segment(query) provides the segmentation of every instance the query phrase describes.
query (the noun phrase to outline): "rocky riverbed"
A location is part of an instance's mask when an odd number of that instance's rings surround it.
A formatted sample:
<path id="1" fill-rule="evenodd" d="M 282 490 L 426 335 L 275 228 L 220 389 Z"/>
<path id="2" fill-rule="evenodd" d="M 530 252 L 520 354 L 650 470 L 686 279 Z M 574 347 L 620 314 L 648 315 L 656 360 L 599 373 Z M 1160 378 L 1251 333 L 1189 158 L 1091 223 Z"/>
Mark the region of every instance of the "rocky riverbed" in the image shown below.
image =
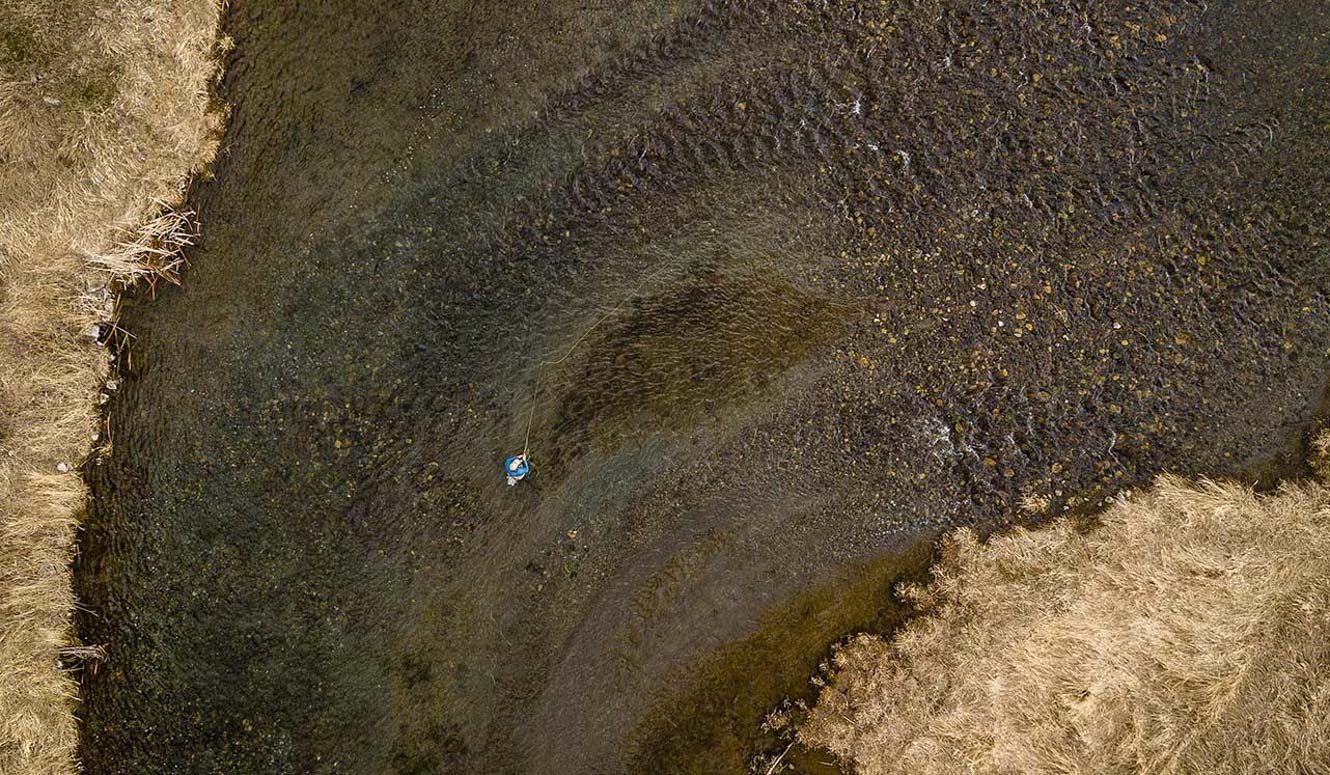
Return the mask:
<path id="1" fill-rule="evenodd" d="M 107 644 L 109 662 L 85 676 L 82 755 L 89 772 L 745 772 L 786 747 L 759 723 L 785 697 L 808 696 L 808 677 L 836 638 L 898 620 L 888 587 L 926 568 L 931 538 L 950 525 L 990 528 L 1082 510 L 1165 471 L 1270 481 L 1298 474 L 1305 430 L 1323 408 L 1330 355 L 1327 242 L 1330 13 L 1321 3 L 1159 0 L 1128 5 L 1079 2 L 533 2 L 233 3 L 225 23 L 235 42 L 220 95 L 233 110 L 215 175 L 191 193 L 205 230 L 180 287 L 127 301 L 122 323 L 136 337 L 120 354 L 123 387 L 108 405 L 111 453 L 86 470 L 95 494 L 76 572 L 82 638 Z M 523 448 L 529 421 L 532 476 L 510 490 L 498 462 Z M 789 760 L 813 773 L 823 756 L 796 751 Z"/>

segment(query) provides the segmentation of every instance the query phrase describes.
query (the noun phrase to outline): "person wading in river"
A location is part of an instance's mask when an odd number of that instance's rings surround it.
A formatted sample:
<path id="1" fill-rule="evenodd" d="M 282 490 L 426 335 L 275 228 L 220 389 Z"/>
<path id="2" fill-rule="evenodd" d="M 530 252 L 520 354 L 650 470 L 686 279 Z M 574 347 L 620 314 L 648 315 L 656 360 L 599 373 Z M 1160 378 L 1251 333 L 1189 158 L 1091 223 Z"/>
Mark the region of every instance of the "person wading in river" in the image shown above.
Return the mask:
<path id="1" fill-rule="evenodd" d="M 508 457 L 504 463 L 504 468 L 508 486 L 513 486 L 527 475 L 529 469 L 529 465 L 526 453 Z"/>

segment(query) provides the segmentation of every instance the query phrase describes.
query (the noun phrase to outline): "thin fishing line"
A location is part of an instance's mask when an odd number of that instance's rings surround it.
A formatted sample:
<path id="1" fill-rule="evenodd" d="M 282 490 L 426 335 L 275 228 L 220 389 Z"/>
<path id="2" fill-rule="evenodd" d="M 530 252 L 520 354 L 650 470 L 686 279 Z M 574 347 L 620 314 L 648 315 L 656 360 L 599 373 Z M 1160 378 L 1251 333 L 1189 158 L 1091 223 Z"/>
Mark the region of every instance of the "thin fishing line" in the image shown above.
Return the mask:
<path id="1" fill-rule="evenodd" d="M 527 458 L 535 409 L 545 368 L 561 363 L 567 359 L 581 342 L 598 326 L 617 312 L 644 289 L 648 283 L 669 268 L 669 264 L 663 264 L 640 282 L 633 292 L 622 299 L 613 307 L 598 318 L 575 340 L 559 358 L 540 362 L 530 401 L 523 451 L 522 456 Z"/>

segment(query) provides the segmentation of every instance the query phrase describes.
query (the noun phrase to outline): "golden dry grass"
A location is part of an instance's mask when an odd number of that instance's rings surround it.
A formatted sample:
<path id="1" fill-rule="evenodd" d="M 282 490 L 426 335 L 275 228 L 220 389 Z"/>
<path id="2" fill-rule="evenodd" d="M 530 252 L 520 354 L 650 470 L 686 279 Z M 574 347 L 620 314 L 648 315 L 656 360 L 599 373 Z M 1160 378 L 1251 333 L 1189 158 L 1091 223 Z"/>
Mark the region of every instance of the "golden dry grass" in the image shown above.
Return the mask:
<path id="1" fill-rule="evenodd" d="M 9 775 L 71 772 L 74 768 L 76 683 L 57 667 L 60 653 L 73 658 L 93 653 L 72 644 L 69 568 L 75 526 L 86 493 L 76 470 L 96 433 L 95 395 L 107 372 L 107 356 L 82 332 L 114 315 L 113 287 L 137 275 L 173 272 L 171 241 L 190 234 L 174 215 L 158 221 L 165 206 L 179 201 L 186 180 L 213 156 L 222 116 L 209 107 L 208 90 L 217 68 L 219 4 L 214 0 L 117 0 L 103 3 L 56 0 L 8 0 L 0 4 L 0 671 L 0 771 Z"/>
<path id="2" fill-rule="evenodd" d="M 981 544 L 966 530 L 949 536 L 929 586 L 905 591 L 924 611 L 891 641 L 860 635 L 835 653 L 828 683 L 800 735 L 805 742 L 829 748 L 862 773 L 1330 773 L 1330 490 L 1322 482 L 1287 487 L 1272 496 L 1257 496 L 1244 487 L 1163 479 L 1151 491 L 1110 507 L 1096 528 L 1083 534 L 1066 522 L 1035 531 L 1019 530 Z"/>

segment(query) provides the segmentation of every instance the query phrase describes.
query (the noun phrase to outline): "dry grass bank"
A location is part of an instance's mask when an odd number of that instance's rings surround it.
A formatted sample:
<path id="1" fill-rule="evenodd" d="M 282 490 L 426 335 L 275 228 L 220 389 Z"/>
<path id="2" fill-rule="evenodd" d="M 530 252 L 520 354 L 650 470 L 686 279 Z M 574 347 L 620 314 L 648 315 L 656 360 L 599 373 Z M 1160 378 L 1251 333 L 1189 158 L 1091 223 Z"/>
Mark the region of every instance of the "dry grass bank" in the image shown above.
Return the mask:
<path id="1" fill-rule="evenodd" d="M 831 749 L 864 773 L 1330 773 L 1330 490 L 1323 484 L 1296 485 L 1264 498 L 1236 485 L 1192 484 L 1165 478 L 1151 491 L 1109 508 L 1100 526 L 1083 535 L 1064 523 L 1035 531 L 1018 531 L 980 544 L 966 531 L 949 537 L 929 587 L 908 591 L 925 612 L 892 641 L 861 635 L 842 648 L 801 739 Z"/>
<path id="2" fill-rule="evenodd" d="M 57 668 L 59 651 L 71 655 L 69 563 L 76 521 L 85 493 L 76 469 L 96 435 L 95 397 L 107 370 L 107 356 L 87 335 L 89 327 L 114 315 L 110 286 L 130 276 L 172 272 L 171 240 L 189 236 L 178 219 L 154 220 L 164 206 L 179 201 L 185 181 L 214 155 L 221 117 L 209 108 L 207 90 L 215 72 L 219 10 L 217 0 L 7 0 L 0 3 L 0 679 L 0 770 L 10 775 L 73 771 L 75 681 Z"/>

